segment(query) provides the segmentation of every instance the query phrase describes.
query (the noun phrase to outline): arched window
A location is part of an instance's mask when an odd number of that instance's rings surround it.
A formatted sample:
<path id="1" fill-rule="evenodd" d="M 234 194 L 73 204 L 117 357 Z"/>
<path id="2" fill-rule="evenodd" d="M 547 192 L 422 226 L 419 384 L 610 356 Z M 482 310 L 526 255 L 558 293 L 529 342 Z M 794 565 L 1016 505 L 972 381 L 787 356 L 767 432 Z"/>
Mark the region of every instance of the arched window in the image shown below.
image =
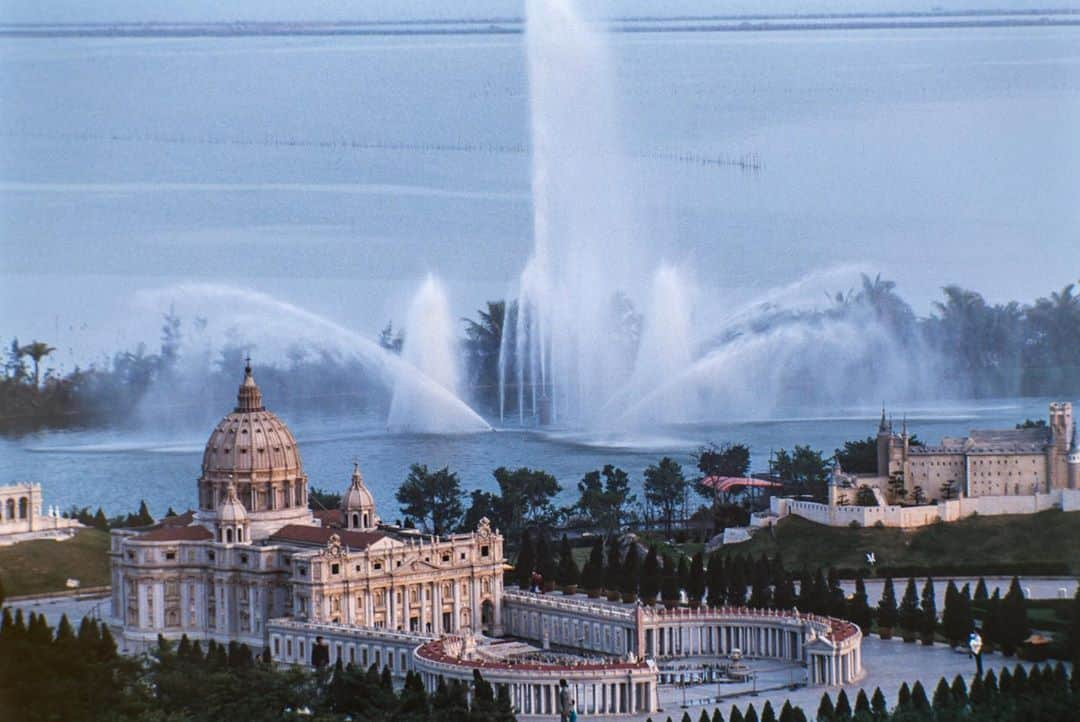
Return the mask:
<path id="1" fill-rule="evenodd" d="M 232 543 L 233 541 L 233 530 L 230 528 L 226 530 L 226 539 L 227 543 Z"/>
<path id="2" fill-rule="evenodd" d="M 19 498 L 19 519 L 26 519 L 28 516 L 28 501 L 26 497 Z"/>
<path id="3" fill-rule="evenodd" d="M 236 529 L 236 536 L 237 542 L 242 542 L 243 540 L 243 528 L 241 527 Z"/>
<path id="4" fill-rule="evenodd" d="M 363 527 L 365 528 L 369 527 L 368 515 L 366 512 L 363 516 Z"/>
<path id="5" fill-rule="evenodd" d="M 6 503 L 6 518 L 10 520 L 15 519 L 15 503 L 13 499 L 8 499 Z"/>
<path id="6" fill-rule="evenodd" d="M 352 516 L 352 527 L 354 528 L 358 528 L 359 526 L 359 515 L 355 513 Z"/>

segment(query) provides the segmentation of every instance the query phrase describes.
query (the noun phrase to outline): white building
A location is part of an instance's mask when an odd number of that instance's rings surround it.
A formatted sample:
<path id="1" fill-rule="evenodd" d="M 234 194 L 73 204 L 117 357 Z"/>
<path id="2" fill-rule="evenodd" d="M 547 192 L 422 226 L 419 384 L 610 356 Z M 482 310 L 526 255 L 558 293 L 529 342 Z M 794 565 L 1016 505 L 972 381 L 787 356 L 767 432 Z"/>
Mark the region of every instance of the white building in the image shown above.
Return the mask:
<path id="1" fill-rule="evenodd" d="M 74 535 L 83 525 L 73 519 L 64 518 L 56 508 L 50 508 L 47 514 L 42 513 L 42 490 L 40 484 L 32 483 L 17 483 L 8 485 L 0 486 L 0 547 L 23 541 L 49 538 L 59 540 L 67 539 Z"/>

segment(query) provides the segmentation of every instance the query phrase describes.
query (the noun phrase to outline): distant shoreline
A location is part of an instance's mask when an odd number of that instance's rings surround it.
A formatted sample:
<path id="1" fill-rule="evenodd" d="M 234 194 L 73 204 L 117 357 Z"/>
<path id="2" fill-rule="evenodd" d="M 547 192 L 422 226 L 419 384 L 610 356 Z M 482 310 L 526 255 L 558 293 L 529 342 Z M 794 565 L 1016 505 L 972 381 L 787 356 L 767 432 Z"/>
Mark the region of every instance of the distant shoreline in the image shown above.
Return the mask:
<path id="1" fill-rule="evenodd" d="M 279 37 L 359 36 L 382 37 L 419 36 L 518 35 L 524 32 L 523 18 L 497 17 L 498 18 L 317 22 L 193 22 L 0 24 L 0 38 L 38 38 L 93 37 L 112 38 Z M 648 16 L 613 18 L 605 23 L 612 33 L 685 33 L 764 32 L 810 30 L 948 29 L 1012 27 L 1080 27 L 1080 9 L 1035 9 L 1019 11 L 979 11 L 848 14 L 676 16 L 668 18 Z"/>

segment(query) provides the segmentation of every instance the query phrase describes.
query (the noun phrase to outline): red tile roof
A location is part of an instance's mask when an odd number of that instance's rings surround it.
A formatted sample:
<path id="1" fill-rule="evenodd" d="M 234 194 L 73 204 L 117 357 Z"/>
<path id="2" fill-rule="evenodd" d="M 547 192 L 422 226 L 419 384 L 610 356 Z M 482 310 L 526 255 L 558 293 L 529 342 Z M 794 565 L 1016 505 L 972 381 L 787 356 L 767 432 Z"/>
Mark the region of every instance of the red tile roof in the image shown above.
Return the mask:
<path id="1" fill-rule="evenodd" d="M 199 541 L 212 540 L 214 537 L 213 533 L 204 527 L 196 525 L 189 526 L 163 526 L 134 537 L 136 541 Z"/>
<path id="2" fill-rule="evenodd" d="M 321 522 L 323 527 L 344 527 L 344 519 L 340 509 L 330 509 L 328 510 L 314 510 L 313 515 Z"/>
<path id="3" fill-rule="evenodd" d="M 270 541 L 287 542 L 312 545 L 325 545 L 331 536 L 336 534 L 340 537 L 342 544 L 351 549 L 362 550 L 386 536 L 383 532 L 359 532 L 333 528 L 301 525 L 286 525 L 270 536 Z"/>

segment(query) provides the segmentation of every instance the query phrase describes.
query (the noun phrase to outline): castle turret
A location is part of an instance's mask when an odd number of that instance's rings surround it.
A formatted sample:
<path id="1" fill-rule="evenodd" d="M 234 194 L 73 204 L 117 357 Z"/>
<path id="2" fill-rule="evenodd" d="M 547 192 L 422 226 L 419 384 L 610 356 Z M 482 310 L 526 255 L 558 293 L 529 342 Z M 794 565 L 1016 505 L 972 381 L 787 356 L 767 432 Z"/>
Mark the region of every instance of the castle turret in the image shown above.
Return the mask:
<path id="1" fill-rule="evenodd" d="M 1073 427 L 1072 440 L 1067 459 L 1068 475 L 1068 488 L 1074 490 L 1080 490 L 1080 424 L 1073 423 Z"/>
<path id="2" fill-rule="evenodd" d="M 1048 489 L 1065 488 L 1069 483 L 1069 470 L 1068 457 L 1070 453 L 1070 442 L 1073 437 L 1073 423 L 1072 404 L 1068 402 L 1056 402 L 1050 404 L 1049 409 L 1050 442 L 1047 450 L 1049 454 L 1049 468 Z"/>
<path id="3" fill-rule="evenodd" d="M 892 433 L 891 424 L 886 417 L 885 407 L 883 403 L 877 436 L 877 476 L 886 477 L 889 475 L 890 446 Z"/>

